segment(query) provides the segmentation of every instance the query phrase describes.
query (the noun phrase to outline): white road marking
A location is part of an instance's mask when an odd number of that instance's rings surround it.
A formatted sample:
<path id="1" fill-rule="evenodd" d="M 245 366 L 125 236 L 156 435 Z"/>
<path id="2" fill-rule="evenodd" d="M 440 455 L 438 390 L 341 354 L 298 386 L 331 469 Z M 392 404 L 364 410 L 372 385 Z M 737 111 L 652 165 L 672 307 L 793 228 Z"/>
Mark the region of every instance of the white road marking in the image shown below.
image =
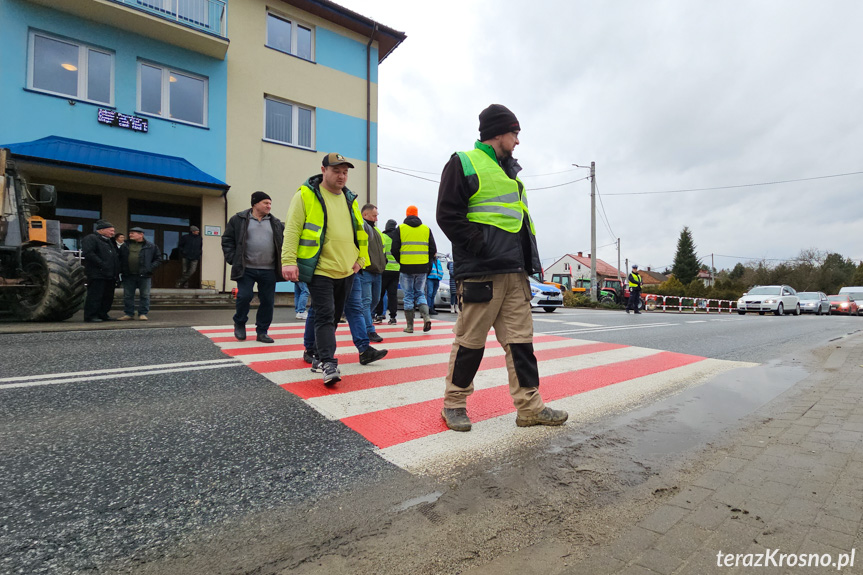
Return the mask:
<path id="1" fill-rule="evenodd" d="M 684 323 L 690 324 L 703 323 L 707 323 L 707 320 L 694 320 L 692 321 L 687 321 Z"/>
<path id="2" fill-rule="evenodd" d="M 582 327 L 602 327 L 602 325 L 600 324 L 596 324 L 580 322 L 566 322 L 567 325 L 570 325 Z"/>

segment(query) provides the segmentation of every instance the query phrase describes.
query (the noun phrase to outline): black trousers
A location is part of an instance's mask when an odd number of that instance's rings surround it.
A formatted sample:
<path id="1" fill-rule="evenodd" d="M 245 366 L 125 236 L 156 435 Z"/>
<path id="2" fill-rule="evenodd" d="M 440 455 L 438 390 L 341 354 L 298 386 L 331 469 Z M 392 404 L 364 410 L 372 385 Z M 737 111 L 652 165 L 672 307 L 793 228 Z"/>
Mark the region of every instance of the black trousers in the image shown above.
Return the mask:
<path id="1" fill-rule="evenodd" d="M 91 278 L 87 278 L 87 292 L 84 307 L 84 317 L 85 321 L 97 318 L 106 318 L 112 306 L 114 296 L 115 280 L 111 279 Z"/>
<path id="2" fill-rule="evenodd" d="M 335 331 L 344 309 L 346 299 L 353 285 L 354 275 L 339 279 L 335 279 L 320 275 L 314 275 L 312 281 L 308 283 L 312 304 L 315 314 L 314 322 L 315 336 L 315 345 L 319 360 L 323 363 L 338 363 L 334 357 L 336 350 L 336 340 Z"/>
<path id="3" fill-rule="evenodd" d="M 387 294 L 387 308 L 391 318 L 395 318 L 397 314 L 397 292 L 400 274 L 398 271 L 384 271 L 382 274 L 381 293 L 379 302 L 374 311 L 374 314 L 379 316 L 383 315 L 383 308 L 384 294 Z"/>
<path id="4" fill-rule="evenodd" d="M 640 298 L 641 290 L 640 288 L 630 288 L 630 295 L 626 306 L 626 310 L 633 309 L 631 310 L 638 311 L 639 308 L 638 303 Z"/>

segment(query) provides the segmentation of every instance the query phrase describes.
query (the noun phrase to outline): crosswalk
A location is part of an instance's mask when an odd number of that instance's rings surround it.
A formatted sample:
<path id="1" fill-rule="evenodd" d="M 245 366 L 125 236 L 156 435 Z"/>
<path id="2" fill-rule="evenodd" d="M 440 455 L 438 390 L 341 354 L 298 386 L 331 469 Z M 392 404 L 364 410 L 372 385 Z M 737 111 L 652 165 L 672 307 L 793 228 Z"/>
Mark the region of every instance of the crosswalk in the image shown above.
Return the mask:
<path id="1" fill-rule="evenodd" d="M 517 428 L 508 386 L 504 351 L 490 332 L 482 364 L 474 382 L 476 392 L 469 398 L 468 412 L 474 425 L 470 434 L 448 431 L 440 417 L 443 390 L 453 339 L 453 322 L 435 321 L 430 332 L 403 333 L 401 325 L 377 327 L 385 342 L 375 346 L 390 350 L 385 359 L 363 367 L 346 325 L 340 325 L 337 334 L 337 355 L 343 380 L 336 386 L 324 387 L 320 373 L 313 373 L 303 359 L 303 324 L 275 324 L 268 333 L 276 340 L 274 344 L 234 340 L 232 326 L 195 328 L 230 356 L 303 400 L 327 418 L 343 423 L 373 444 L 382 457 L 411 472 L 433 472 L 504 450 L 515 442 L 520 444 L 560 431 L 547 428 Z M 553 334 L 536 333 L 534 344 L 541 377 L 540 391 L 547 405 L 570 411 L 570 421 L 578 425 L 607 413 L 643 403 L 648 397 L 699 383 L 721 371 L 753 365 L 638 347 L 576 339 Z"/>

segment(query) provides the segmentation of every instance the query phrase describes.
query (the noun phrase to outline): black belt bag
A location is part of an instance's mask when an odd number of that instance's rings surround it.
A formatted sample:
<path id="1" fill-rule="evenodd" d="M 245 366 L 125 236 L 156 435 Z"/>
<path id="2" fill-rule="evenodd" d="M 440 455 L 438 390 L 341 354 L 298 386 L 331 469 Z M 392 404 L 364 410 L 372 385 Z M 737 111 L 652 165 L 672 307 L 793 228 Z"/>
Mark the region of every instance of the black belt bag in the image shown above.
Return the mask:
<path id="1" fill-rule="evenodd" d="M 485 303 L 491 301 L 493 297 L 493 281 L 462 281 L 462 302 L 467 303 Z"/>

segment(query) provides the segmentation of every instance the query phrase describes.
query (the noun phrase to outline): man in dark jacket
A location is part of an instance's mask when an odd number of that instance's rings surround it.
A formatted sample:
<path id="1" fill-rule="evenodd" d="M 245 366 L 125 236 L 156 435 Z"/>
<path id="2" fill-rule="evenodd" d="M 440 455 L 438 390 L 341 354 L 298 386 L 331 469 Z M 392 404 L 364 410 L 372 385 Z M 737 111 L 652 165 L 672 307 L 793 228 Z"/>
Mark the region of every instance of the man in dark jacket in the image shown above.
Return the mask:
<path id="1" fill-rule="evenodd" d="M 119 253 L 113 240 L 114 232 L 114 227 L 111 223 L 104 220 L 98 220 L 95 225 L 96 232 L 87 236 L 82 240 L 82 254 L 87 280 L 87 294 L 84 306 L 84 322 L 100 322 L 114 319 L 108 315 L 113 302 L 115 282 L 120 273 Z"/>
<path id="2" fill-rule="evenodd" d="M 393 240 L 398 234 L 397 224 L 396 220 L 390 219 L 386 223 L 382 238 L 384 246 L 384 251 L 386 259 L 386 266 L 382 276 L 380 298 L 375 310 L 375 322 L 382 322 L 385 316 L 384 311 L 384 295 L 386 295 L 387 303 L 387 308 L 390 314 L 389 325 L 395 325 L 397 312 L 397 294 L 400 272 L 400 267 L 398 261 L 392 253 L 391 248 Z"/>
<path id="3" fill-rule="evenodd" d="M 431 261 L 436 256 L 437 250 L 433 235 L 429 227 L 421 222 L 417 206 L 408 206 L 404 223 L 398 226 L 398 231 L 394 236 L 391 250 L 400 267 L 400 281 L 404 294 L 403 302 L 406 321 L 405 332 L 412 333 L 415 311 L 419 311 L 424 322 L 423 331 L 428 332 L 431 328 L 429 304 L 426 299 L 426 281 L 432 266 Z"/>
<path id="4" fill-rule="evenodd" d="M 182 236 L 178 244 L 178 250 L 180 254 L 182 262 L 182 273 L 175 285 L 176 288 L 187 287 L 189 278 L 194 274 L 198 267 L 202 254 L 202 239 L 200 235 L 200 229 L 196 226 L 190 226 L 190 233 Z"/>
<path id="5" fill-rule="evenodd" d="M 437 223 L 452 242 L 454 269 L 461 309 L 454 331 L 456 335 L 451 352 L 442 416 L 449 428 L 458 431 L 470 431 L 471 422 L 466 412 L 466 399 L 474 390 L 473 381 L 482 359 L 488 331 L 494 326 L 498 341 L 505 351 L 510 393 L 517 411 L 516 424 L 521 427 L 536 425 L 562 425 L 569 414 L 545 406 L 538 389 L 539 383 L 538 367 L 532 344 L 533 334 L 528 275 L 541 270 L 533 225 L 528 209 L 524 186 L 517 176 L 521 168 L 511 154 L 518 143 L 519 123 L 515 115 L 504 106 L 493 104 L 479 114 L 480 137 L 471 151 L 454 153 L 442 172 L 437 208 Z"/>
<path id="6" fill-rule="evenodd" d="M 153 243 L 148 241 L 144 236 L 145 230 L 139 227 L 134 227 L 129 230 L 129 241 L 124 243 L 120 249 L 120 265 L 124 295 L 124 315 L 118 319 L 122 321 L 133 320 L 135 312 L 135 291 L 139 291 L 138 320 L 148 321 L 151 284 L 153 271 L 162 263 L 161 249 Z"/>
<path id="7" fill-rule="evenodd" d="M 270 196 L 260 190 L 251 195 L 251 208 L 240 212 L 231 217 L 222 238 L 222 247 L 226 263 L 231 265 L 231 279 L 237 282 L 238 291 L 234 319 L 234 333 L 236 340 L 246 340 L 246 325 L 256 283 L 260 303 L 256 315 L 257 342 L 274 343 L 273 339 L 267 333 L 273 317 L 276 282 L 282 281 L 280 257 L 283 242 L 284 226 L 280 220 L 271 214 L 272 202 Z"/>

